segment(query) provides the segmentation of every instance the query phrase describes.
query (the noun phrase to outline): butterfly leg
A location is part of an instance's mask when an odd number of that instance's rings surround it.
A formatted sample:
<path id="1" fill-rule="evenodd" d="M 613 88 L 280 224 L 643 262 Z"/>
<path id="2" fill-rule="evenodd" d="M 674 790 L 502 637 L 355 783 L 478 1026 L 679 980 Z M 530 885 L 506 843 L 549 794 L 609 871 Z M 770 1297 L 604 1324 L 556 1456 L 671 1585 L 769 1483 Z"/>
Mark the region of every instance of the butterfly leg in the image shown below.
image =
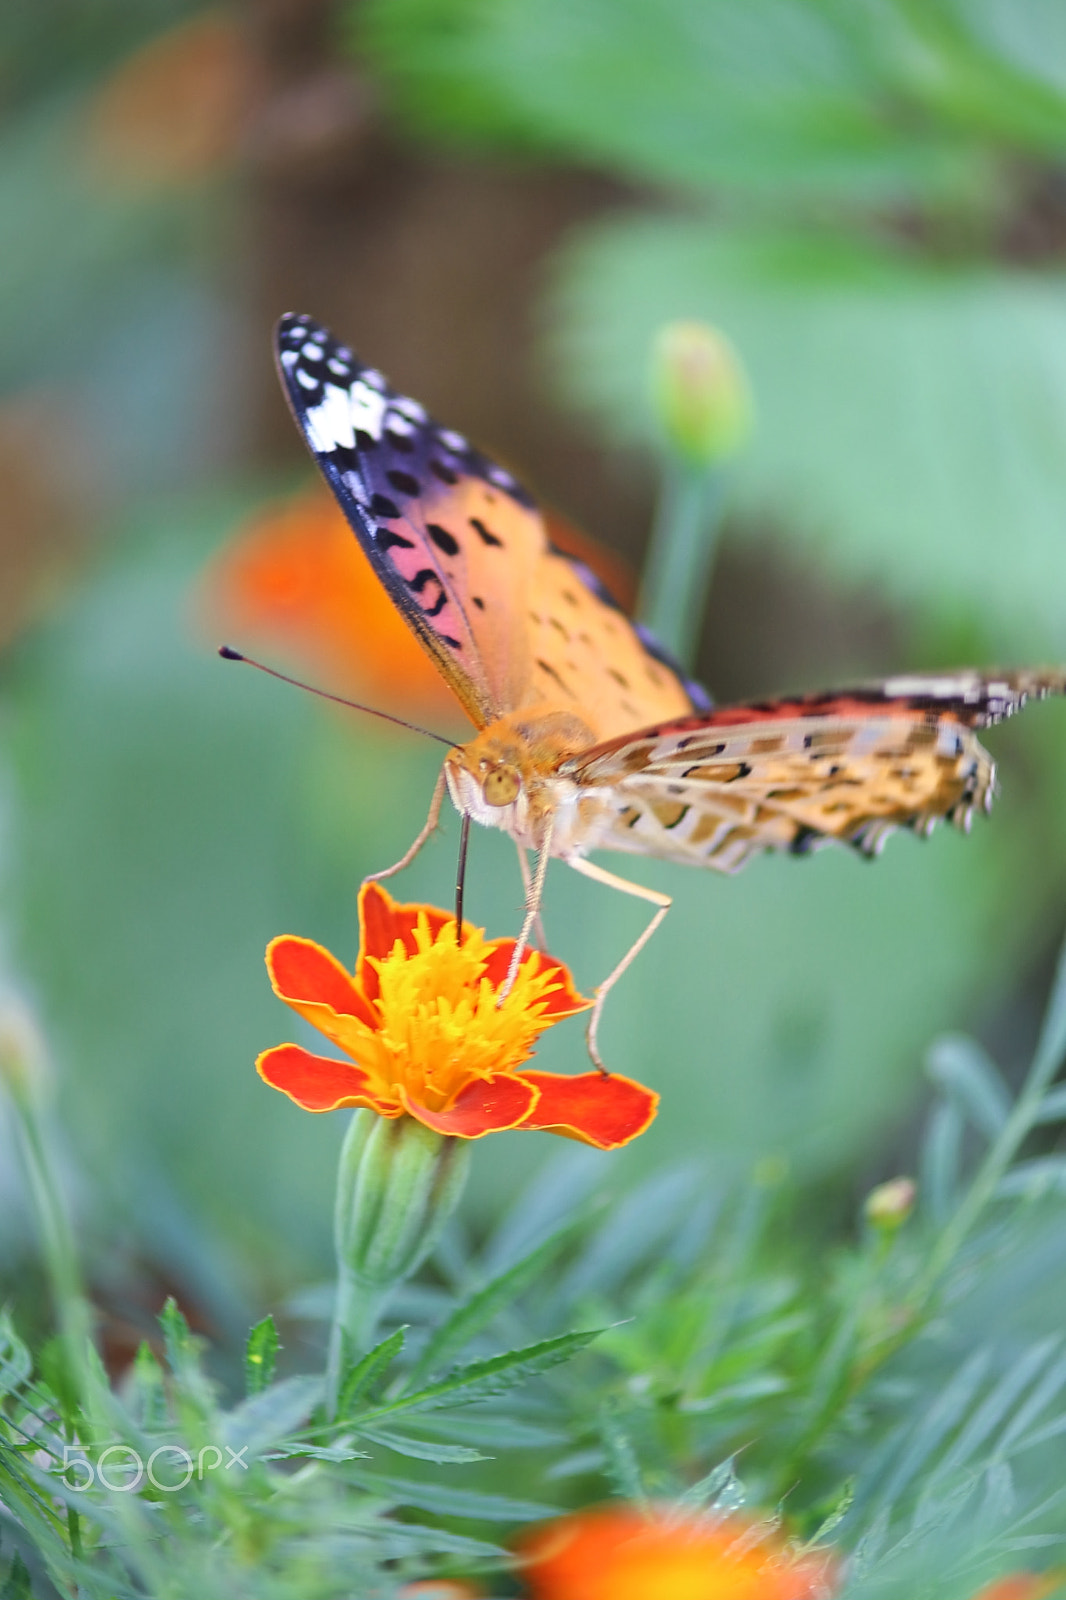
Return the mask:
<path id="1" fill-rule="evenodd" d="M 610 1076 L 598 1049 L 597 1041 L 598 1029 L 606 997 L 659 927 L 672 903 L 670 896 L 622 878 L 583 858 L 566 856 L 567 864 L 591 880 L 648 902 L 658 907 L 649 924 L 609 975 L 598 987 L 586 1034 L 588 1051 L 594 1065 L 605 1076 Z"/>
<path id="2" fill-rule="evenodd" d="M 554 826 L 554 816 L 549 813 L 545 825 L 543 842 L 538 852 L 536 867 L 527 891 L 526 911 L 522 926 L 516 942 L 505 980 L 499 992 L 497 1006 L 501 1005 L 513 987 L 523 957 L 529 945 L 530 933 L 538 919 L 551 852 L 551 845 Z"/>
<path id="3" fill-rule="evenodd" d="M 366 881 L 381 881 L 399 873 L 411 863 L 438 825 L 446 784 L 445 774 L 442 768 L 433 791 L 428 816 L 425 824 L 411 845 L 401 858 L 388 868 L 368 875 Z"/>
<path id="4" fill-rule="evenodd" d="M 525 848 L 516 842 L 516 846 L 524 890 L 526 905 L 530 899 L 532 887 L 532 877 Z M 538 907 L 533 926 L 537 944 L 542 953 L 547 953 L 547 944 L 542 915 Z"/>

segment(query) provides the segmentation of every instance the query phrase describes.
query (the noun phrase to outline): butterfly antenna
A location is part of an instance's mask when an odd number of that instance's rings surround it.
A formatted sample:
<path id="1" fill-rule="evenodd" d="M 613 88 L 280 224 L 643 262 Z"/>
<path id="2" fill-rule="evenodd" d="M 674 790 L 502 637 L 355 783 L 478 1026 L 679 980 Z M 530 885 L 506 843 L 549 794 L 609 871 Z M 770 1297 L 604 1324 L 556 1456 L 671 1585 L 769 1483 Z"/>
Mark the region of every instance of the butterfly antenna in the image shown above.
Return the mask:
<path id="1" fill-rule="evenodd" d="M 462 935 L 465 877 L 470 826 L 470 814 L 464 812 L 462 819 L 456 882 L 456 911 L 457 943 L 461 942 Z"/>
<path id="2" fill-rule="evenodd" d="M 324 690 L 297 679 L 247 656 L 227 645 L 221 645 L 217 652 L 223 659 L 245 663 L 281 681 L 343 706 L 361 711 L 406 729 L 423 735 L 454 749 L 455 741 L 391 714 Z"/>

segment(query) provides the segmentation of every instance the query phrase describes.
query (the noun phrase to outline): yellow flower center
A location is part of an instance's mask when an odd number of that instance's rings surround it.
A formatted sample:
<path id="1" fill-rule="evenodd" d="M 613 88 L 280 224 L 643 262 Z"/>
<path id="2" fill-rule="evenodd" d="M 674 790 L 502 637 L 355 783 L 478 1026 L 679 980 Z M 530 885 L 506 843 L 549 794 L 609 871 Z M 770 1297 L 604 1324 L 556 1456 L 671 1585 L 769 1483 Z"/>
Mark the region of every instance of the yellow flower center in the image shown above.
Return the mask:
<path id="1" fill-rule="evenodd" d="M 471 929 L 461 946 L 457 944 L 454 923 L 443 928 L 434 940 L 424 912 L 415 930 L 416 952 L 410 955 L 399 939 L 385 958 L 367 958 L 378 974 L 380 993 L 374 1007 L 379 1025 L 358 1054 L 359 1063 L 378 1077 L 383 1088 L 402 1084 L 413 1097 L 434 1112 L 448 1105 L 470 1080 L 513 1070 L 528 1059 L 543 1023 L 548 996 L 562 986 L 556 971 L 537 973 L 538 957 L 532 952 L 521 964 L 513 987 L 502 1004 L 498 1004 L 498 990 L 483 973 L 491 951 L 481 932 Z"/>

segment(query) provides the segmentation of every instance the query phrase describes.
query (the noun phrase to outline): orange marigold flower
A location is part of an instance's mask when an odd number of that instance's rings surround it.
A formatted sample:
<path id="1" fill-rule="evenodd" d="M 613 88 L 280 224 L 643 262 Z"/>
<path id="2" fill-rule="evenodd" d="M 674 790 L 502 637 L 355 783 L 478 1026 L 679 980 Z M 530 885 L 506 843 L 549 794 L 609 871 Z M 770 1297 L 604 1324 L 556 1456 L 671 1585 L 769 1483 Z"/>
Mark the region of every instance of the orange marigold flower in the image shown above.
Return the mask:
<path id="1" fill-rule="evenodd" d="M 663 1506 L 645 1513 L 629 1504 L 596 1508 L 560 1519 L 524 1537 L 517 1546 L 523 1574 L 533 1600 L 646 1600 L 653 1595 L 666 1600 L 817 1600 L 832 1593 L 827 1560 L 790 1557 L 780 1542 L 738 1519 L 684 1514 Z"/>
<path id="2" fill-rule="evenodd" d="M 509 995 L 498 1001 L 516 943 L 512 938 L 486 940 L 483 931 L 464 923 L 461 942 L 457 942 L 455 917 L 428 905 L 398 905 L 381 885 L 369 881 L 359 891 L 360 953 L 353 976 L 320 944 L 290 935 L 274 939 L 267 949 L 267 965 L 276 994 L 350 1057 L 345 1061 L 321 1057 L 291 1043 L 265 1051 L 256 1062 L 261 1076 L 305 1109 L 316 1112 L 363 1106 L 388 1119 L 408 1114 L 439 1133 L 469 1139 L 512 1128 L 549 1130 L 605 1150 L 621 1146 L 645 1131 L 655 1114 L 659 1096 L 629 1078 L 591 1073 L 575 1076 L 518 1069 L 531 1055 L 536 1038 L 549 1025 L 592 1005 L 576 991 L 565 965 L 535 950 L 524 957 Z"/>

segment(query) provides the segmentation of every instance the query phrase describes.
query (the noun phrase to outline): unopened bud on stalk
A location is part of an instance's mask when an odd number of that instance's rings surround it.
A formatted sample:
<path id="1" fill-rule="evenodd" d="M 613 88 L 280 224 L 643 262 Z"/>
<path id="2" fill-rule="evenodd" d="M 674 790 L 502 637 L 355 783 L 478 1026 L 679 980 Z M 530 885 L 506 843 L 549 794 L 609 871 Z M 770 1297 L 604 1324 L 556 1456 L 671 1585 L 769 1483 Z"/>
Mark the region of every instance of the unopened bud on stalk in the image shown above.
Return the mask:
<path id="1" fill-rule="evenodd" d="M 377 1290 L 396 1285 L 414 1272 L 434 1246 L 463 1189 L 469 1164 L 469 1141 L 443 1136 L 408 1115 L 388 1120 L 368 1110 L 355 1111 L 342 1151 L 338 1176 L 334 1233 L 339 1263 L 358 1283 Z"/>
<path id="2" fill-rule="evenodd" d="M 43 1040 L 32 1011 L 23 1000 L 13 993 L 0 994 L 0 1083 L 19 1104 L 26 1107 L 39 1100 L 47 1080 L 47 1058 Z"/>
<path id="3" fill-rule="evenodd" d="M 890 1235 L 896 1232 L 909 1217 L 913 1211 L 917 1195 L 917 1186 L 911 1178 L 901 1176 L 883 1183 L 872 1190 L 865 1201 L 864 1212 L 867 1222 L 881 1234 Z"/>
<path id="4" fill-rule="evenodd" d="M 664 325 L 654 344 L 652 378 L 654 404 L 670 447 L 690 465 L 709 467 L 738 451 L 749 435 L 752 422 L 751 392 L 740 359 L 724 335 L 710 325 L 697 321 L 679 321 Z"/>

